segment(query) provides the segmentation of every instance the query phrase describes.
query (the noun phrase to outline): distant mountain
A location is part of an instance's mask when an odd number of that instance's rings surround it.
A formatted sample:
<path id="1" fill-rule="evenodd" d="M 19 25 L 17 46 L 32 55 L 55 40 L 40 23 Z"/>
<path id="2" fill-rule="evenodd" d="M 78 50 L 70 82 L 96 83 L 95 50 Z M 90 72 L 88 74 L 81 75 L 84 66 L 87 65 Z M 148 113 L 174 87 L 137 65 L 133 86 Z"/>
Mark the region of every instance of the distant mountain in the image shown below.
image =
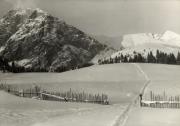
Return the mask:
<path id="1" fill-rule="evenodd" d="M 156 56 L 157 49 L 158 50 L 163 53 L 164 53 L 168 54 L 173 53 L 176 57 L 179 51 L 180 53 L 180 35 L 171 31 L 167 31 L 163 34 L 159 34 L 145 33 L 134 34 L 124 35 L 123 38 L 122 45 L 124 48 L 125 49 L 116 52 L 109 57 L 113 58 L 121 56 L 121 54 L 130 58 L 130 57 L 134 57 L 135 55 L 140 54 L 144 57 L 148 57 L 147 56 L 151 51 L 154 56 Z"/>
<path id="2" fill-rule="evenodd" d="M 121 43 L 122 41 L 122 36 L 110 37 L 111 36 L 99 35 L 92 35 L 95 39 L 99 41 L 100 43 L 108 45 L 108 47 L 111 47 L 115 49 L 116 50 L 121 50 L 123 47 Z"/>
<path id="3" fill-rule="evenodd" d="M 161 43 L 160 39 L 159 41 L 161 35 L 157 34 L 147 33 L 149 34 L 145 33 L 141 33 L 137 34 L 132 34 L 124 35 L 123 37 L 122 46 L 125 48 L 131 48 L 136 47 L 143 44 L 150 43 Z"/>
<path id="4" fill-rule="evenodd" d="M 160 39 L 161 40 L 163 44 L 174 46 L 180 47 L 180 35 L 174 32 L 170 31 L 166 31 L 162 36 Z"/>
<path id="5" fill-rule="evenodd" d="M 150 43 L 161 44 L 171 46 L 180 47 L 180 35 L 178 35 L 178 34 L 171 31 L 167 31 L 163 34 L 162 34 L 144 33 L 134 34 L 124 35 L 122 43 L 122 46 L 126 48 L 129 47 L 135 47 L 142 44 Z"/>
<path id="6" fill-rule="evenodd" d="M 97 62 L 98 64 L 98 60 L 101 59 L 111 56 L 113 53 L 117 52 L 117 51 L 122 49 L 122 45 L 121 44 L 122 38 L 120 37 L 111 37 L 103 35 L 92 35 L 93 37 L 94 38 L 100 42 L 102 44 L 107 45 L 107 48 L 106 48 L 96 55 L 91 61 L 96 64 Z"/>
<path id="7" fill-rule="evenodd" d="M 57 71 L 63 67 L 68 67 L 68 69 L 74 68 L 90 61 L 99 53 L 107 48 L 107 46 L 98 42 L 98 41 L 89 36 L 83 32 L 72 26 L 67 24 L 61 19 L 59 19 L 39 9 L 16 9 L 10 11 L 5 15 L 4 15 L 0 21 L 0 51 L 1 55 L 8 59 L 10 61 L 14 61 L 18 64 L 25 67 L 46 69 L 48 71 Z"/>
<path id="8" fill-rule="evenodd" d="M 118 51 L 116 50 L 115 49 L 111 47 L 108 47 L 102 51 L 95 56 L 91 61 L 92 63 L 97 64 L 98 64 L 98 60 L 101 59 L 105 59 L 103 58 L 109 57 L 116 52 Z"/>

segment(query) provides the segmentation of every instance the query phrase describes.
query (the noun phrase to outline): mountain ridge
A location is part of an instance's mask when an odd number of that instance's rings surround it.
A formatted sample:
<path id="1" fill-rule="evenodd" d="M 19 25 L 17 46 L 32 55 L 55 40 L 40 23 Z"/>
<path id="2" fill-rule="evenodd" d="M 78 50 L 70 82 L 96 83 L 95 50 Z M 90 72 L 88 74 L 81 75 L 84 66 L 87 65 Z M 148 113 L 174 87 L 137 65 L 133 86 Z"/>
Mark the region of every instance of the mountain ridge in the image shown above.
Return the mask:
<path id="1" fill-rule="evenodd" d="M 127 48 L 128 47 L 132 47 L 137 46 L 141 44 L 148 43 L 156 43 L 165 44 L 173 46 L 179 46 L 180 48 L 180 35 L 179 35 L 176 33 L 169 30 L 166 31 L 162 34 L 148 33 L 144 33 L 130 34 L 124 35 L 123 38 L 122 43 L 123 47 Z M 176 40 L 176 42 L 173 41 Z"/>
<path id="2" fill-rule="evenodd" d="M 62 68 L 67 67 L 67 69 L 73 69 L 84 64 L 89 62 L 96 55 L 107 47 L 106 45 L 100 43 L 80 30 L 68 24 L 63 20 L 55 17 L 39 9 L 17 9 L 11 10 L 0 20 L 0 39 L 1 55 L 8 59 L 10 61 L 16 61 L 17 64 L 22 64 L 26 67 L 40 68 L 45 69 L 48 71 L 60 71 Z"/>
<path id="3" fill-rule="evenodd" d="M 180 35 L 177 34 L 177 33 L 167 30 L 169 31 L 164 32 L 164 34 L 143 33 L 131 34 L 125 35 L 123 38 L 122 44 L 124 48 L 125 49 L 120 50 L 116 52 L 110 56 L 111 58 L 116 59 L 114 58 L 119 57 L 122 55 L 127 56 L 128 60 L 129 59 L 133 58 L 139 54 L 143 56 L 141 57 L 147 58 L 147 57 L 151 52 L 155 57 L 158 49 L 161 53 L 170 54 L 174 54 L 177 58 L 177 56 L 180 51 Z M 109 58 L 109 57 L 106 57 L 106 59 Z"/>

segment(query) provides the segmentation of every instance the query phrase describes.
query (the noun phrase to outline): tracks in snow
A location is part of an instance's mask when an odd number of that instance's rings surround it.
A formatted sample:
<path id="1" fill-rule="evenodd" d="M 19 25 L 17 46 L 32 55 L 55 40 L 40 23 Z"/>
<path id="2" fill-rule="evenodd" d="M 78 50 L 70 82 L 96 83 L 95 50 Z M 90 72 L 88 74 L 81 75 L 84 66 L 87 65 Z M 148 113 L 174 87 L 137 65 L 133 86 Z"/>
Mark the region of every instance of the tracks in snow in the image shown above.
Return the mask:
<path id="1" fill-rule="evenodd" d="M 148 76 L 142 69 L 138 64 L 134 63 L 132 63 L 139 71 L 143 76 L 144 74 L 144 76 L 146 80 L 145 84 L 144 85 L 140 91 L 141 94 L 143 95 L 145 91 L 145 90 L 149 84 L 151 80 L 150 79 Z"/>
<path id="2" fill-rule="evenodd" d="M 131 63 L 140 71 L 138 72 L 142 73 L 142 76 L 143 74 L 146 80 L 147 81 L 151 80 L 150 79 L 148 76 L 142 69 L 139 65 L 140 64 L 135 63 Z"/>
<path id="3" fill-rule="evenodd" d="M 134 105 L 138 103 L 139 99 L 139 95 L 137 96 L 133 99 L 133 100 L 128 106 L 122 114 L 117 118 L 115 122 L 112 126 L 124 126 L 128 118 L 128 115 L 131 110 L 131 109 Z M 145 90 L 151 81 L 147 74 L 146 74 L 138 64 L 134 63 L 132 63 L 141 74 L 145 77 L 146 81 L 144 84 L 145 85 L 141 88 L 140 93 L 141 94 L 143 95 L 145 91 Z"/>

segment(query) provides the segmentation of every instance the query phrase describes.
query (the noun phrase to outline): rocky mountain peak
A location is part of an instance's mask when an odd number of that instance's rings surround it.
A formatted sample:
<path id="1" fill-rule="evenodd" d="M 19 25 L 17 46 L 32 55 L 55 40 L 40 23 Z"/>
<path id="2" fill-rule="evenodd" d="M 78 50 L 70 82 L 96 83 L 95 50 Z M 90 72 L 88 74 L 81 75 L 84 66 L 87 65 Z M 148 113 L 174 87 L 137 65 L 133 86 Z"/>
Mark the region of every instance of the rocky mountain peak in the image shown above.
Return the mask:
<path id="1" fill-rule="evenodd" d="M 70 68 L 72 68 L 90 61 L 93 57 L 101 51 L 107 47 L 100 43 L 80 30 L 68 24 L 62 20 L 47 13 L 39 9 L 15 9 L 17 10 L 12 10 L 7 13 L 1 20 L 0 27 L 0 45 L 3 49 L 0 54 L 7 58 L 11 61 L 19 62 L 25 66 L 30 66 L 34 68 L 41 68 L 49 70 L 56 71 L 63 66 Z M 26 62 L 21 63 L 25 60 Z"/>

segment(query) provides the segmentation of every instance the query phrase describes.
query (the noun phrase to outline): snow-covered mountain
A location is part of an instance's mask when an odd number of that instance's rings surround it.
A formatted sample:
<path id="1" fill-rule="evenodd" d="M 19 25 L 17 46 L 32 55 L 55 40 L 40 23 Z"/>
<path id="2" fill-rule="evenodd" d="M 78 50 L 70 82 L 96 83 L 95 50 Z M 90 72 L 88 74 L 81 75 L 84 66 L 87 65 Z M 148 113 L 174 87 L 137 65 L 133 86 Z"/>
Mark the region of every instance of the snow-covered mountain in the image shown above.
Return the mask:
<path id="1" fill-rule="evenodd" d="M 164 44 L 174 46 L 180 47 L 180 35 L 174 32 L 170 31 L 166 31 L 162 36 L 161 38 L 160 38 L 163 43 Z"/>
<path id="2" fill-rule="evenodd" d="M 10 11 L 5 15 L 4 15 L 0 21 L 0 51 L 3 56 L 11 61 L 17 61 L 17 63 L 26 67 L 40 68 L 44 68 L 52 71 L 57 70 L 65 66 L 72 68 L 81 65 L 90 61 L 95 56 L 100 52 L 106 48 L 106 45 L 100 43 L 96 40 L 90 37 L 83 32 L 72 26 L 67 24 L 61 19 L 59 19 L 39 9 L 16 9 Z"/>
<path id="3" fill-rule="evenodd" d="M 157 50 L 158 50 L 165 53 L 169 54 L 170 53 L 174 53 L 175 55 L 176 56 L 179 51 L 180 53 L 180 35 L 171 31 L 167 31 L 163 34 L 159 34 L 145 33 L 133 34 L 125 35 L 123 38 L 122 44 L 124 48 L 124 49 L 119 51 L 115 53 L 111 56 L 113 58 L 122 54 L 127 56 L 132 57 L 138 53 L 140 53 L 142 56 L 147 57 L 148 54 L 151 50 L 155 57 Z"/>
<path id="4" fill-rule="evenodd" d="M 132 48 L 138 46 L 142 44 L 149 43 L 161 43 L 160 39 L 159 41 L 160 38 L 158 34 L 154 34 L 148 33 L 149 34 L 144 33 L 140 33 L 138 34 L 132 34 L 124 35 L 123 37 L 122 46 L 125 48 Z"/>

